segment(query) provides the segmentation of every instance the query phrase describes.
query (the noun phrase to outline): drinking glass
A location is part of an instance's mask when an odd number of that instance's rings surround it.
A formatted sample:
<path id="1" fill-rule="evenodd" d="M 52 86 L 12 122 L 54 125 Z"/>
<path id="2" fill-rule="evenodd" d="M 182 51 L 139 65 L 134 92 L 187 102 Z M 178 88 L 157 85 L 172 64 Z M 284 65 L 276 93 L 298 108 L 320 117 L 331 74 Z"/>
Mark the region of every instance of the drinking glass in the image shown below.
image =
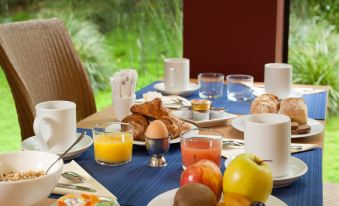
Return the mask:
<path id="1" fill-rule="evenodd" d="M 220 167 L 221 157 L 222 144 L 223 140 L 223 134 L 219 132 L 209 129 L 195 128 L 182 133 L 180 139 L 182 160 L 183 168 L 186 169 L 190 165 L 195 163 L 203 159 L 211 160 Z"/>
<path id="2" fill-rule="evenodd" d="M 133 137 L 133 129 L 132 125 L 126 123 L 116 122 L 100 122 L 93 128 L 94 146 L 94 153 L 95 161 L 100 164 L 114 166 L 129 163 L 132 159 Z"/>
<path id="3" fill-rule="evenodd" d="M 219 73 L 202 73 L 198 75 L 198 82 L 200 86 L 199 95 L 202 98 L 215 99 L 221 97 L 223 93 L 224 75 Z"/>
<path id="4" fill-rule="evenodd" d="M 233 101 L 249 101 L 253 99 L 254 97 L 252 92 L 253 82 L 253 77 L 249 75 L 235 74 L 231 74 L 233 75 L 229 75 L 226 77 L 227 85 L 227 96 L 228 100 Z"/>

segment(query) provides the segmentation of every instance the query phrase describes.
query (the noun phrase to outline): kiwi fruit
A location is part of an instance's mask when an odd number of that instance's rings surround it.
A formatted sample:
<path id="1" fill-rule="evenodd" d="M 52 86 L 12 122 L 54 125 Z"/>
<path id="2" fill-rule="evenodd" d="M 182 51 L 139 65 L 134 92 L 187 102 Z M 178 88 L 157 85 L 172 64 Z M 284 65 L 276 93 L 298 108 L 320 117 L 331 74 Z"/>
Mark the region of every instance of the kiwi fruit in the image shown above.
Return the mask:
<path id="1" fill-rule="evenodd" d="M 210 188 L 202 184 L 198 183 L 190 183 L 192 184 L 187 184 L 183 186 L 176 192 L 173 206 L 216 206 L 217 202 L 215 195 Z"/>

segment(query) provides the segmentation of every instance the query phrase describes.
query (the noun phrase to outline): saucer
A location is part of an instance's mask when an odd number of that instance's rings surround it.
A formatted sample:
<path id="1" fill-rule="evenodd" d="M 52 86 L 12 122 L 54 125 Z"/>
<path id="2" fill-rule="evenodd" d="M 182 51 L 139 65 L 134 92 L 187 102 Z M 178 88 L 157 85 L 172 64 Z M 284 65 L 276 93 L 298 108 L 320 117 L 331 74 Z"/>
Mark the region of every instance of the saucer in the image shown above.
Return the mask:
<path id="1" fill-rule="evenodd" d="M 308 171 L 308 166 L 301 160 L 297 158 L 292 156 L 290 160 L 290 169 L 287 175 L 277 178 L 273 178 L 273 187 L 276 188 L 286 187 L 294 182 L 302 176 Z"/>
<path id="2" fill-rule="evenodd" d="M 293 88 L 290 92 L 289 96 L 285 98 L 301 98 L 303 95 L 303 93 L 298 90 Z M 253 87 L 253 94 L 256 96 L 263 95 L 261 94 L 266 94 L 265 89 L 264 87 Z"/>
<path id="3" fill-rule="evenodd" d="M 307 123 L 308 121 L 308 125 L 311 127 L 311 131 L 309 133 L 301 134 L 291 135 L 291 138 L 298 138 L 311 137 L 320 133 L 323 131 L 324 127 L 320 122 L 311 118 L 308 118 Z M 244 132 L 244 118 L 248 115 L 243 115 L 245 116 L 239 116 L 233 119 L 231 123 L 232 126 L 236 129 L 242 132 Z"/>
<path id="4" fill-rule="evenodd" d="M 163 82 L 159 82 L 161 83 L 157 83 L 153 86 L 154 88 L 155 89 L 160 92 L 167 95 L 172 95 L 187 96 L 191 95 L 194 92 L 200 88 L 201 87 L 197 84 L 193 83 L 189 83 L 189 88 L 184 90 L 174 91 L 169 91 L 165 90 L 165 86 Z"/>
<path id="5" fill-rule="evenodd" d="M 65 160 L 73 159 L 79 156 L 89 148 L 93 143 L 93 139 L 87 135 L 85 135 L 82 140 L 69 151 L 63 158 Z M 22 142 L 22 150 L 26 150 L 45 151 L 41 149 L 39 144 L 37 142 L 35 136 L 33 136 L 26 139 Z M 51 151 L 47 151 L 47 152 L 51 152 L 58 155 L 60 155 L 65 151 L 55 152 Z M 77 133 L 77 136 L 81 135 L 79 134 L 81 133 Z"/>

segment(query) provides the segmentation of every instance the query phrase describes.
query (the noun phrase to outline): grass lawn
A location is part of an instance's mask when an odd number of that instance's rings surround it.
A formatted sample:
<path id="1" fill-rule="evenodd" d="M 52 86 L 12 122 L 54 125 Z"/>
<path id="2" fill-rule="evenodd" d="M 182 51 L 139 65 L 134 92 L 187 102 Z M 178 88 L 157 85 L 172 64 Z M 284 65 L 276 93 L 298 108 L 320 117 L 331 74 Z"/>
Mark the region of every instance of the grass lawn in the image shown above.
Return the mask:
<path id="1" fill-rule="evenodd" d="M 0 152 L 4 152 L 16 150 L 20 150 L 20 133 L 19 126 L 17 120 L 17 116 L 15 107 L 10 90 L 7 83 L 6 79 L 2 70 L 0 70 L 0 130 L 2 131 L 0 134 Z M 329 182 L 334 182 L 339 183 L 339 157 L 336 152 L 339 151 L 339 117 L 328 117 L 325 134 L 325 146 L 323 160 L 324 181 Z M 111 91 L 104 91 L 96 93 L 96 102 L 98 110 L 106 107 L 111 104 Z"/>

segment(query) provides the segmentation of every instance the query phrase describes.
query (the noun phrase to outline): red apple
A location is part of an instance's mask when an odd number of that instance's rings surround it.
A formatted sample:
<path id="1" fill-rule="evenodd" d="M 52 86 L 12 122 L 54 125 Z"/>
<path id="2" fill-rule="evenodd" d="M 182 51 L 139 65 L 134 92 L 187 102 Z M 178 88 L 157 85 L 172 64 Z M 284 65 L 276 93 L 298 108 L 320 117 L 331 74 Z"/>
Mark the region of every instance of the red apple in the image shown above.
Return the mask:
<path id="1" fill-rule="evenodd" d="M 182 186 L 191 183 L 200 183 L 205 185 L 209 187 L 213 192 L 216 196 L 218 200 L 220 199 L 222 192 L 222 174 L 219 167 L 213 162 L 209 160 L 200 160 L 200 161 L 196 163 L 191 165 L 184 170 L 181 175 L 180 182 L 180 186 Z"/>

